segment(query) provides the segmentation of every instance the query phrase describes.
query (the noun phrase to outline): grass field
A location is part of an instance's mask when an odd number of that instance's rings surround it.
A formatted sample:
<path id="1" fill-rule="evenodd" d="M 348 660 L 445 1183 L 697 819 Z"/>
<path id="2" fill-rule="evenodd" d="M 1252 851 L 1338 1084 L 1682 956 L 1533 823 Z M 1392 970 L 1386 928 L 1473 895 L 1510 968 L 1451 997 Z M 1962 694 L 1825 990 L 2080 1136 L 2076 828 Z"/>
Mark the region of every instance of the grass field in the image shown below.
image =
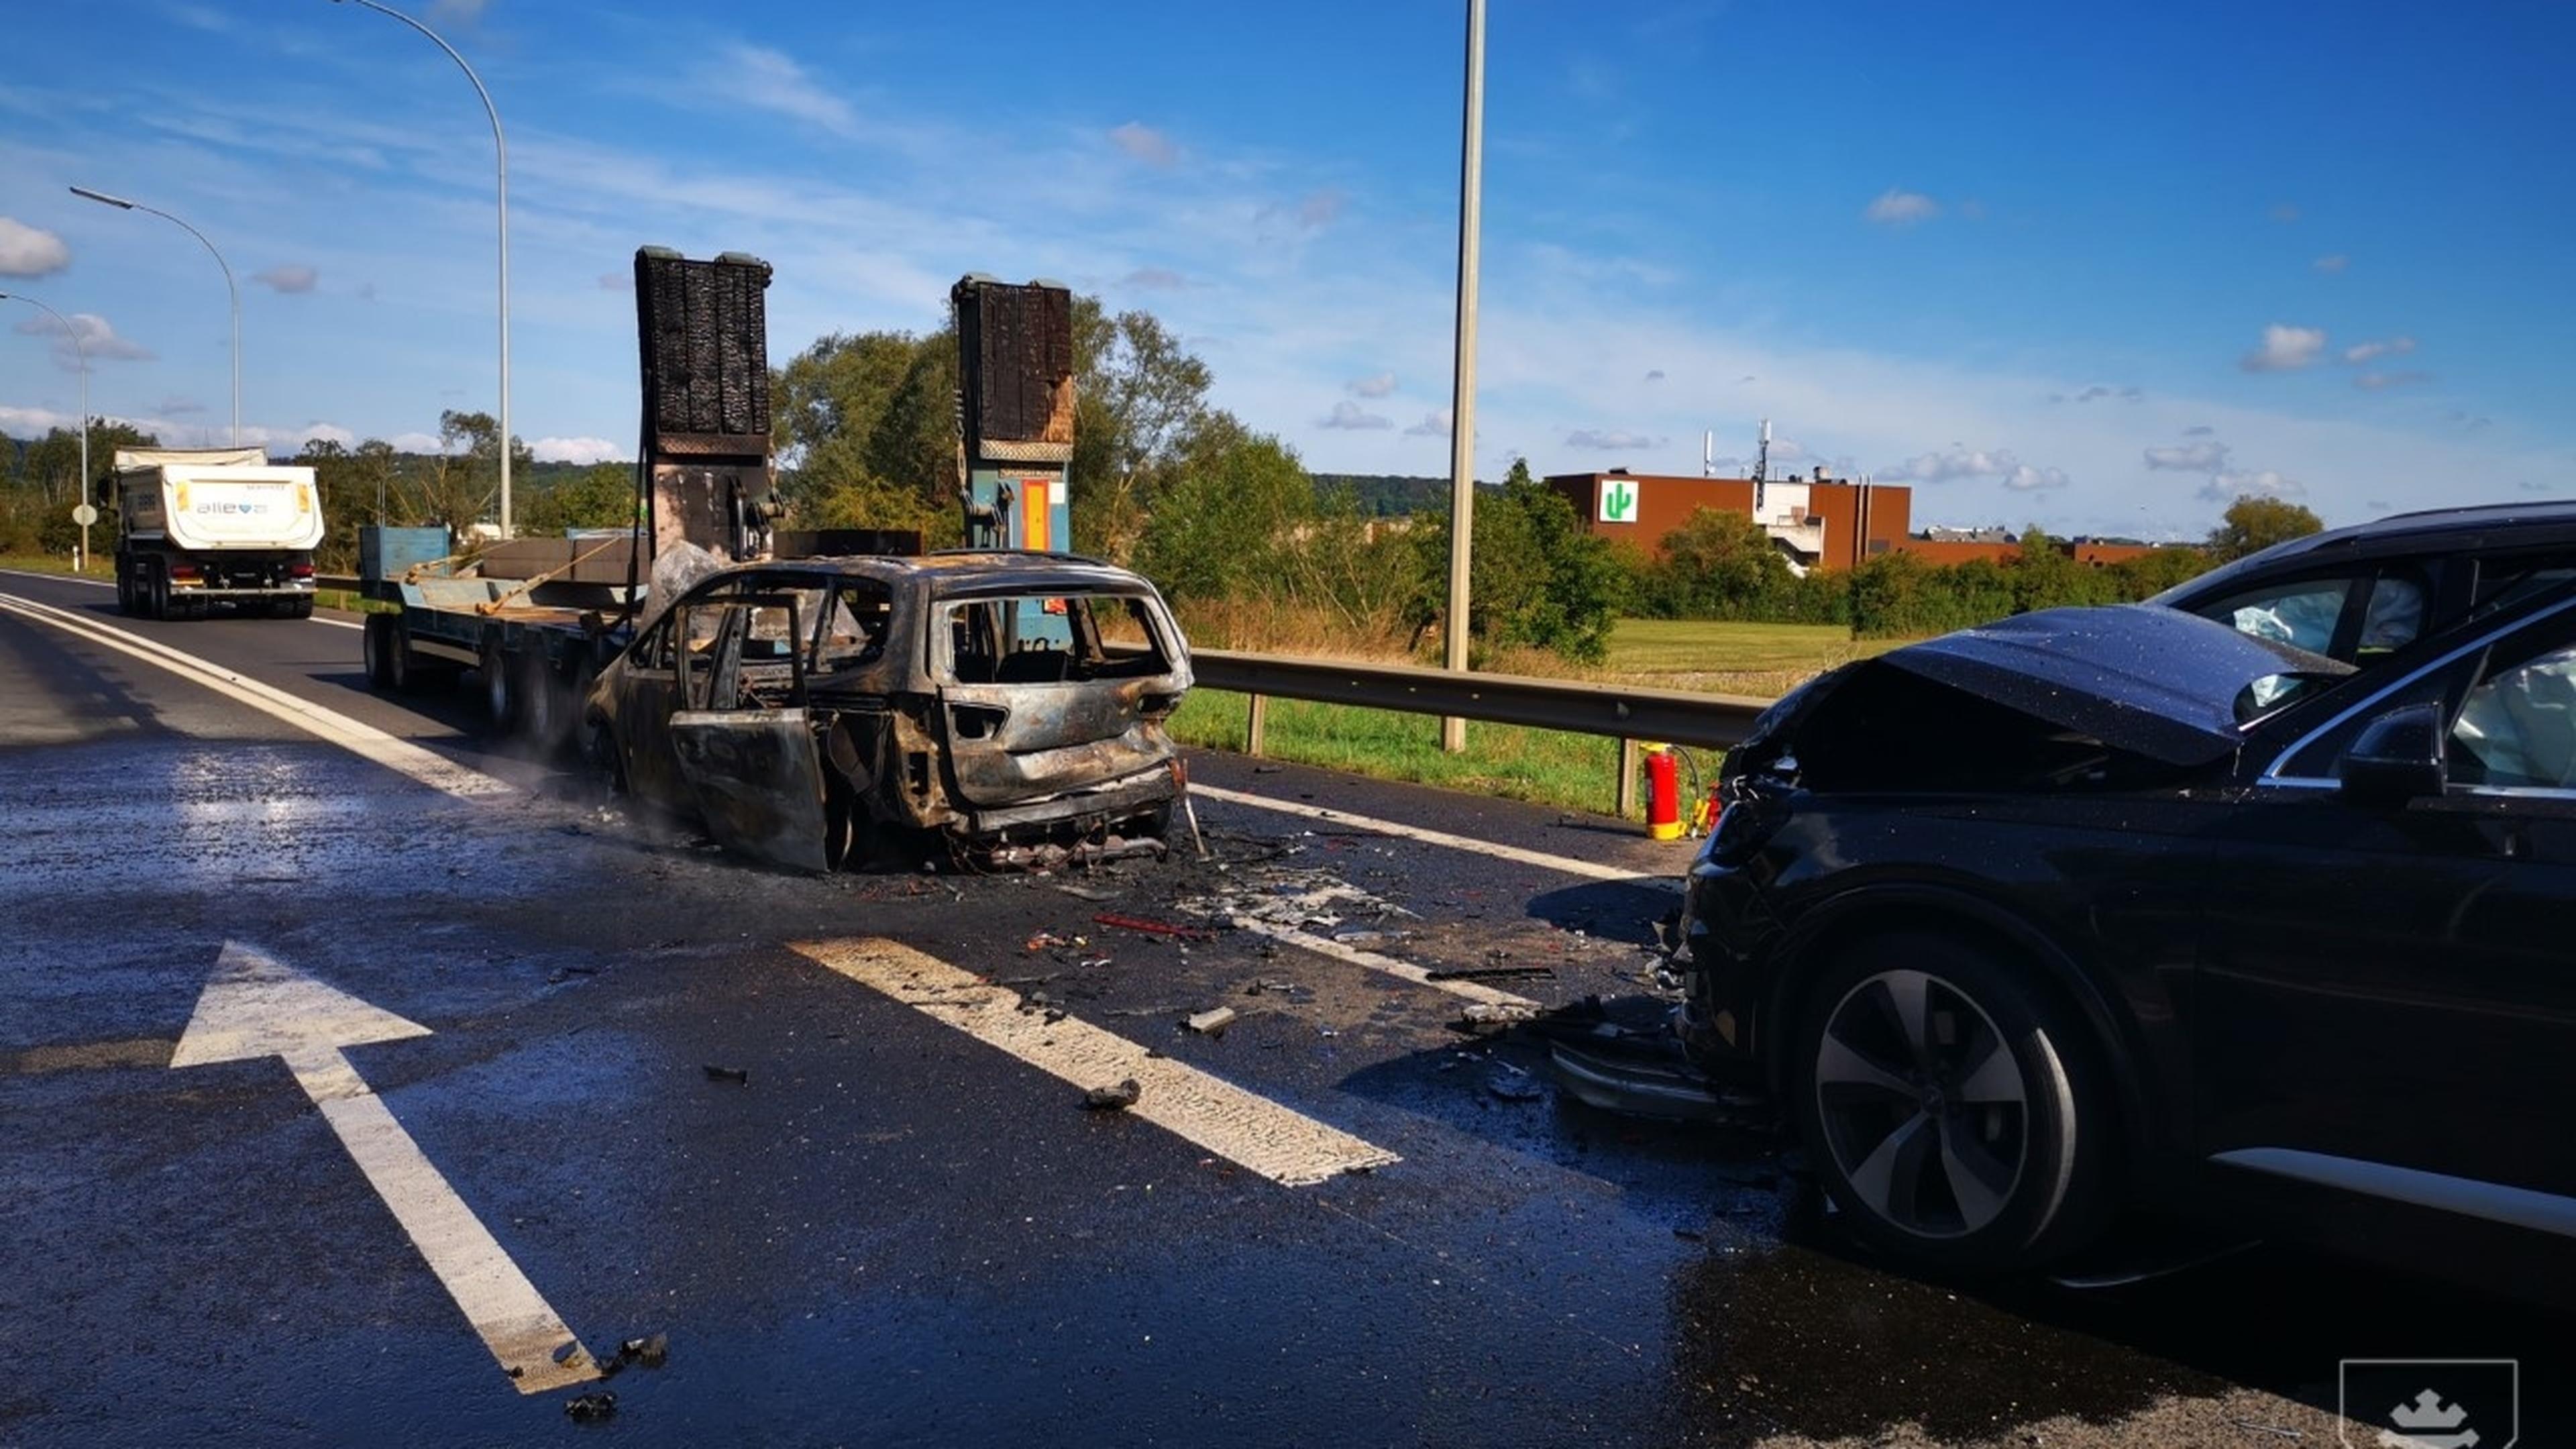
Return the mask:
<path id="1" fill-rule="evenodd" d="M 68 557 L 59 555 L 46 555 L 0 554 L 0 569 L 68 575 L 73 573 Z M 94 559 L 84 576 L 96 579 L 113 580 L 112 564 L 104 558 Z"/>
<path id="2" fill-rule="evenodd" d="M 1612 738 L 1471 722 L 1467 752 L 1452 756 L 1440 750 L 1436 717 L 1287 700 L 1272 701 L 1267 728 L 1268 755 L 1284 760 L 1605 814 L 1613 812 L 1618 745 Z M 1771 698 L 1823 669 L 1884 650 L 1897 641 L 1854 641 L 1839 627 L 1694 621 L 1621 620 L 1605 666 L 1571 673 L 1577 678 Z M 1188 697 L 1172 725 L 1177 736 L 1193 745 L 1240 751 L 1245 740 L 1247 699 L 1231 692 L 1198 689 Z M 1698 759 L 1702 772 L 1714 772 L 1716 757 Z"/>

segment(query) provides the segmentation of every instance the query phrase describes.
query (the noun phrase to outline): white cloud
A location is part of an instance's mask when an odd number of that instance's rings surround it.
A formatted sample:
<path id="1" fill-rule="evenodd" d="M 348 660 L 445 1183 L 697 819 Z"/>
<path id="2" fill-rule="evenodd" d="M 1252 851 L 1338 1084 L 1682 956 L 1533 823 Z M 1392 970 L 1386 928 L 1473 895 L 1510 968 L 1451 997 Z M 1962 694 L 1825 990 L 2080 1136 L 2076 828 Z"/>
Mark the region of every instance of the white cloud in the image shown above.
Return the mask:
<path id="1" fill-rule="evenodd" d="M 417 454 L 436 454 L 442 450 L 441 440 L 434 435 L 416 431 L 395 434 L 386 441 L 398 452 Z"/>
<path id="2" fill-rule="evenodd" d="M 621 454 L 616 445 L 605 439 L 593 437 L 544 437 L 532 441 L 529 445 L 533 457 L 539 462 L 566 462 L 584 465 L 620 459 Z"/>
<path id="3" fill-rule="evenodd" d="M 69 248 L 58 235 L 0 215 L 0 276 L 32 278 L 45 276 L 66 269 L 71 259 Z"/>
<path id="4" fill-rule="evenodd" d="M 2315 362 L 2326 345 L 2327 335 L 2324 330 L 2276 324 L 2265 327 L 2261 347 L 2241 358 L 2240 367 L 2247 372 L 2289 371 L 2303 369 Z"/>
<path id="5" fill-rule="evenodd" d="M 91 364 L 104 360 L 149 361 L 156 356 L 150 349 L 116 335 L 105 319 L 93 313 L 75 313 L 70 315 L 71 332 L 51 315 L 40 315 L 17 324 L 15 330 L 24 335 L 56 337 L 53 353 L 58 366 L 68 371 L 78 371 L 84 354 Z M 76 331 L 79 344 L 76 349 L 71 338 Z"/>
<path id="6" fill-rule="evenodd" d="M 1667 377 L 1663 369 L 1649 369 L 1644 376 L 1644 381 L 1650 383 L 1662 381 Z"/>
<path id="7" fill-rule="evenodd" d="M 1389 418 L 1369 412 L 1357 403 L 1345 400 L 1335 404 L 1329 415 L 1317 421 L 1317 425 L 1328 429 L 1357 431 L 1368 431 L 1392 428 L 1394 423 Z"/>
<path id="8" fill-rule="evenodd" d="M 56 428 L 76 431 L 77 419 L 74 413 L 60 413 L 45 409 L 26 408 L 0 404 L 0 433 L 21 437 L 44 434 Z"/>
<path id="9" fill-rule="evenodd" d="M 298 442 L 326 441 L 335 443 L 345 448 L 353 446 L 357 440 L 356 434 L 349 429 L 337 425 L 317 422 L 308 426 L 297 437 Z"/>
<path id="10" fill-rule="evenodd" d="M 251 280 L 281 294 L 309 293 L 314 290 L 318 280 L 316 268 L 300 264 L 282 264 L 253 275 Z"/>
<path id="11" fill-rule="evenodd" d="M 1646 449 L 1662 446 L 1664 439 L 1622 430 L 1605 430 L 1584 429 L 1570 432 L 1565 439 L 1565 447 L 1596 451 L 1613 451 Z"/>
<path id="12" fill-rule="evenodd" d="M 1875 224 L 1900 227 L 1907 226 L 1936 217 L 1939 213 L 1939 204 L 1929 195 L 1891 187 L 1872 201 L 1864 211 L 1865 219 Z"/>
<path id="13" fill-rule="evenodd" d="M 1370 376 L 1352 380 L 1345 384 L 1346 390 L 1358 398 L 1378 399 L 1390 396 L 1397 390 L 1398 383 L 1396 375 L 1390 370 Z"/>
<path id="14" fill-rule="evenodd" d="M 2224 468 L 2230 451 L 2228 445 L 2211 439 L 2184 445 L 2148 448 L 2144 450 L 2145 465 L 2150 469 L 2205 473 L 2214 472 Z"/>
<path id="15" fill-rule="evenodd" d="M 2408 336 L 2399 336 L 2388 339 L 2363 341 L 2344 349 L 2342 356 L 2346 363 L 2358 364 L 2383 356 L 2403 355 L 2414 351 L 2417 345 L 2416 340 Z"/>
<path id="16" fill-rule="evenodd" d="M 2230 503 L 2243 496 L 2255 496 L 2285 499 L 2303 497 L 2307 491 L 2303 485 L 2274 471 L 2222 472 L 2214 475 L 2195 495 L 2205 501 L 2223 504 Z"/>
<path id="17" fill-rule="evenodd" d="M 1403 430 L 1406 436 L 1450 438 L 1452 430 L 1450 409 L 1441 409 L 1427 413 L 1421 422 Z"/>
<path id="18" fill-rule="evenodd" d="M 2003 477 L 2003 486 L 2014 491 L 2031 491 L 2061 489 L 2067 487 L 2070 480 L 2064 470 L 2053 468 L 2038 468 L 2024 464 L 2017 465 Z"/>
<path id="19" fill-rule="evenodd" d="M 1934 483 L 1972 477 L 2006 476 L 2022 465 L 2011 450 L 1969 450 L 1955 445 L 1945 452 L 1921 454 L 1893 466 L 1877 470 L 1875 476 L 1886 480 Z M 1773 451 L 1777 456 L 1780 447 L 1775 443 Z"/>
<path id="20" fill-rule="evenodd" d="M 2329 274 L 2340 274 L 2349 268 L 2350 260 L 2346 254 L 2330 254 L 2318 257 L 2311 265 L 2319 272 Z"/>
<path id="21" fill-rule="evenodd" d="M 737 42 L 726 47 L 723 61 L 702 71 L 701 78 L 718 86 L 726 97 L 749 108 L 765 110 L 800 120 L 839 136 L 855 136 L 861 131 L 856 111 L 844 97 L 818 83 L 793 57 L 778 49 Z"/>
<path id="22" fill-rule="evenodd" d="M 2432 374 L 2421 371 L 2406 371 L 2384 372 L 2373 370 L 2362 372 L 2354 377 L 2354 387 L 2365 390 L 2376 391 L 2396 387 L 2425 383 L 2432 380 Z"/>
<path id="23" fill-rule="evenodd" d="M 1169 168 L 1179 160 L 1179 148 L 1169 137 L 1157 129 L 1132 121 L 1113 128 L 1108 134 L 1111 142 L 1122 152 L 1130 157 L 1156 167 Z"/>

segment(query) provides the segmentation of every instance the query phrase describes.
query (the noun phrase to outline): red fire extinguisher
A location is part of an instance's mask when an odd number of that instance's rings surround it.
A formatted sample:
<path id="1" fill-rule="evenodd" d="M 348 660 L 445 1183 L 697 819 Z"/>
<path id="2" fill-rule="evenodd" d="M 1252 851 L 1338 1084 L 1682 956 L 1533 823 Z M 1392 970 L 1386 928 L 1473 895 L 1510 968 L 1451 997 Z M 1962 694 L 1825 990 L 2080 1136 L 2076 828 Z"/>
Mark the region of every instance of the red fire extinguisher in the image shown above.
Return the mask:
<path id="1" fill-rule="evenodd" d="M 1647 778 L 1647 823 L 1650 837 L 1657 840 L 1674 840 L 1681 837 L 1684 828 L 1680 817 L 1677 761 L 1669 746 L 1662 744 L 1646 744 L 1644 760 Z"/>

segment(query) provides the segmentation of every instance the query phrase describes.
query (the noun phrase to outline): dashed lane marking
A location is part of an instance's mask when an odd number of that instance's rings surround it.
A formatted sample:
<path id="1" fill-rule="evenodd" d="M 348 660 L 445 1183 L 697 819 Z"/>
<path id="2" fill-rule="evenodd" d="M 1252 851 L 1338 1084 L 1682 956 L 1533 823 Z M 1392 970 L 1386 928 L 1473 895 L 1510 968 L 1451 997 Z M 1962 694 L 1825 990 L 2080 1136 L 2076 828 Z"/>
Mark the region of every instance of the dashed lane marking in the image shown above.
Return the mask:
<path id="1" fill-rule="evenodd" d="M 1049 1023 L 1043 1013 L 1024 1011 L 1018 993 L 888 939 L 863 938 L 793 943 L 792 949 L 819 964 L 1084 1090 L 1115 1087 L 1132 1078 L 1141 1091 L 1127 1111 L 1262 1176 L 1291 1187 L 1319 1183 L 1341 1174 L 1395 1164 L 1399 1155 L 1070 1016 Z"/>
<path id="2" fill-rule="evenodd" d="M 354 719 L 176 649 L 63 609 L 13 595 L 0 594 L 0 610 L 48 625 L 168 671 L 453 797 L 471 800 L 516 793 L 507 783 Z"/>
<path id="3" fill-rule="evenodd" d="M 1192 782 L 1191 794 L 1215 800 L 1340 824 L 1598 880 L 1648 882 L 1663 878 L 1663 873 L 1649 872 L 1556 855 L 1303 803 L 1288 801 Z"/>

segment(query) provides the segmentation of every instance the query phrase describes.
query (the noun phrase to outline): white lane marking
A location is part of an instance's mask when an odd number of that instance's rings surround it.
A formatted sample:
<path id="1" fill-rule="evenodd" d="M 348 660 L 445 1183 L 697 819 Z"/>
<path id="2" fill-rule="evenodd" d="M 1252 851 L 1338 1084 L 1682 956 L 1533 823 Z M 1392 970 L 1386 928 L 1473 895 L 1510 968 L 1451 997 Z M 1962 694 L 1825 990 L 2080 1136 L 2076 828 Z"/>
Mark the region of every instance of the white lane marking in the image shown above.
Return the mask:
<path id="1" fill-rule="evenodd" d="M 1041 1013 L 1022 1011 L 1019 994 L 888 939 L 863 938 L 792 943 L 792 950 L 1086 1091 L 1137 1081 L 1141 1096 L 1126 1111 L 1285 1186 L 1303 1186 L 1401 1161 L 1400 1156 L 1175 1060 L 1151 1055 L 1140 1045 L 1068 1016 L 1049 1024 Z"/>
<path id="2" fill-rule="evenodd" d="M 157 666 L 449 795 L 470 800 L 515 793 L 514 788 L 498 779 L 354 719 L 186 653 L 56 607 L 0 593 L 0 608 Z"/>
<path id="3" fill-rule="evenodd" d="M 229 941 L 169 1062 L 175 1068 L 279 1055 L 520 1393 L 533 1394 L 602 1376 L 590 1354 L 342 1054 L 344 1046 L 429 1035 L 428 1029 L 347 994 L 238 943 Z"/>
<path id="4" fill-rule="evenodd" d="M 115 587 L 114 581 L 88 578 L 84 576 L 43 573 L 24 570 L 0 569 L 0 575 L 40 580 L 71 582 L 95 587 L 110 588 Z M 354 629 L 363 628 L 360 623 L 313 616 L 310 621 L 335 627 Z"/>
<path id="5" fill-rule="evenodd" d="M 1235 926 L 1299 948 L 1476 1001 L 1502 1005 L 1536 1006 L 1532 1000 L 1471 981 L 1433 980 L 1427 968 L 1288 927 L 1245 916 L 1231 918 Z"/>
<path id="6" fill-rule="evenodd" d="M 1286 801 L 1193 782 L 1189 791 L 1214 800 L 1322 820 L 1585 877 L 1615 881 L 1659 880 L 1663 873 L 1647 872 L 1566 857 L 1303 803 Z"/>

